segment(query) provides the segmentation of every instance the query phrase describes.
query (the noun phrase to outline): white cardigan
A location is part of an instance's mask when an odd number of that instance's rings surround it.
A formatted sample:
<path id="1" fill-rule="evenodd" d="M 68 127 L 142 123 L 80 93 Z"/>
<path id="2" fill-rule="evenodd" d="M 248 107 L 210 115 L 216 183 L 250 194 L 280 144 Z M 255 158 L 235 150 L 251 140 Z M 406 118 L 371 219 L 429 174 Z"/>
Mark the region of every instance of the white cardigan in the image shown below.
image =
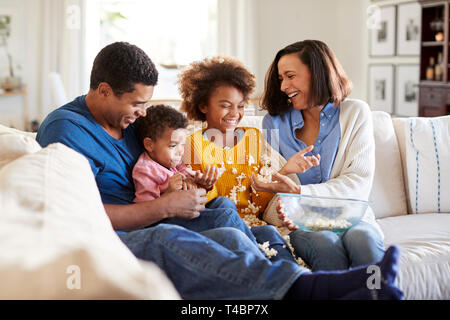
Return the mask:
<path id="1" fill-rule="evenodd" d="M 368 200 L 373 181 L 375 169 L 375 146 L 371 111 L 367 103 L 360 100 L 352 99 L 346 99 L 340 105 L 340 115 L 339 120 L 341 132 L 341 136 L 336 156 L 334 161 L 329 180 L 326 183 L 301 185 L 301 194 L 307 195 L 329 197 L 350 198 L 364 200 Z M 372 210 L 369 206 L 362 220 L 375 226 L 383 237 L 383 233 L 375 220 L 374 214 Z M 274 200 L 267 208 L 263 218 L 268 222 L 273 224 L 278 219 L 275 215 L 274 208 Z"/>

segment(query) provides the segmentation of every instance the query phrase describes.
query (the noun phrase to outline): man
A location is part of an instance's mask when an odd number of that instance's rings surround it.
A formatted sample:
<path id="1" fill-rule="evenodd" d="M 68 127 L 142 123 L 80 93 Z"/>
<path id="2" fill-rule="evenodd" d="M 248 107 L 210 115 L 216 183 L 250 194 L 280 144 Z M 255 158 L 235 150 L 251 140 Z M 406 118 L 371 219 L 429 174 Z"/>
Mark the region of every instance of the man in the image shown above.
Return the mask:
<path id="1" fill-rule="evenodd" d="M 204 189 L 189 190 L 168 193 L 157 199 L 148 202 L 132 203 L 134 189 L 131 174 L 132 168 L 143 149 L 134 135 L 133 124 L 137 118 L 144 115 L 146 106 L 151 99 L 158 74 L 150 58 L 139 47 L 119 41 L 103 48 L 95 59 L 91 74 L 90 90 L 87 95 L 79 97 L 48 115 L 37 134 L 37 140 L 44 147 L 51 143 L 60 142 L 83 154 L 90 162 L 105 208 L 115 230 L 129 231 L 120 233 L 119 237 L 138 258 L 154 262 L 164 270 L 184 299 L 272 299 L 291 298 L 295 299 L 356 297 L 371 298 L 370 292 L 366 287 L 367 275 L 365 269 L 335 274 L 311 274 L 291 261 L 281 260 L 271 263 L 244 233 L 235 228 L 226 227 L 196 232 L 174 224 L 157 223 L 166 218 L 175 217 L 190 220 L 199 216 L 206 198 Z M 392 283 L 395 279 L 398 253 L 392 249 L 379 264 L 387 284 L 377 293 L 379 297 L 394 297 L 398 293 Z M 340 289 L 332 291 L 327 288 L 333 284 Z"/>

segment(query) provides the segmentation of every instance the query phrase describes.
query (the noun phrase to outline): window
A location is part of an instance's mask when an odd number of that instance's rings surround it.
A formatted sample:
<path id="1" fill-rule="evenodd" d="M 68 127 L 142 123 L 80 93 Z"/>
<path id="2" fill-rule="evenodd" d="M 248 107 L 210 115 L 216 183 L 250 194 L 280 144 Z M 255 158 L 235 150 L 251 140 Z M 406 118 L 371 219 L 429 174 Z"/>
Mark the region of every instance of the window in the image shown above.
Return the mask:
<path id="1" fill-rule="evenodd" d="M 193 61 L 203 59 L 204 57 L 217 54 L 217 0 L 197 0 L 193 1 L 179 0 L 98 0 L 100 24 L 100 48 L 116 41 L 126 41 L 138 46 L 146 52 L 157 66 L 160 75 L 158 85 L 155 89 L 154 99 L 175 99 L 179 97 L 176 81 L 180 66 L 186 65 Z"/>

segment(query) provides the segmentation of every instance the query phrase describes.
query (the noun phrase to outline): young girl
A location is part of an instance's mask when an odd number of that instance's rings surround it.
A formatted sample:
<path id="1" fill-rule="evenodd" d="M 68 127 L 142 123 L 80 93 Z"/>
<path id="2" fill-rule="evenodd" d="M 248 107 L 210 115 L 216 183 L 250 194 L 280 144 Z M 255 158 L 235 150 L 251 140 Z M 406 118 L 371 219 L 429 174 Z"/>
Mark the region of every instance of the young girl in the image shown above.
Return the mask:
<path id="1" fill-rule="evenodd" d="M 266 155 L 270 147 L 264 143 L 264 139 L 260 131 L 254 128 L 237 126 L 244 115 L 244 108 L 255 85 L 254 77 L 244 66 L 240 61 L 230 57 L 214 57 L 198 62 L 194 62 L 179 77 L 180 91 L 183 101 L 181 106 L 182 110 L 186 112 L 189 119 L 201 121 L 206 121 L 206 129 L 195 132 L 188 138 L 185 155 L 185 163 L 191 165 L 194 170 L 204 170 L 208 166 L 216 166 L 220 168 L 222 173 L 214 186 L 207 194 L 208 200 L 219 196 L 229 197 L 236 205 L 240 216 L 253 215 L 257 217 L 264 211 L 273 194 L 264 192 L 256 192 L 250 187 L 252 174 L 262 175 L 260 171 L 271 160 Z M 292 157 L 279 172 L 285 175 L 299 172 L 319 163 L 319 158 L 311 157 L 307 159 L 308 163 L 303 159 L 302 150 L 296 157 Z M 262 243 L 257 234 L 262 230 L 272 229 L 276 231 L 274 227 L 268 226 L 264 228 L 252 228 L 258 242 Z M 283 241 L 271 239 L 270 245 L 285 245 Z M 270 175 L 263 178 L 271 179 Z"/>
<path id="2" fill-rule="evenodd" d="M 136 133 L 138 138 L 142 143 L 145 150 L 139 158 L 133 169 L 132 175 L 135 186 L 135 202 L 149 201 L 161 197 L 164 193 L 197 188 L 211 189 L 218 178 L 219 170 L 214 167 L 207 167 L 204 174 L 199 171 L 195 172 L 186 167 L 182 160 L 187 134 L 187 120 L 183 114 L 168 106 L 162 105 L 148 107 L 146 116 L 139 118 L 136 123 Z M 248 235 L 253 240 L 253 236 L 250 231 L 238 216 L 235 205 L 230 200 L 223 197 L 216 197 L 208 202 L 197 218 L 189 220 L 176 218 L 170 218 L 160 221 L 164 223 L 170 223 L 180 225 L 195 231 L 200 232 L 219 227 L 236 227 Z"/>

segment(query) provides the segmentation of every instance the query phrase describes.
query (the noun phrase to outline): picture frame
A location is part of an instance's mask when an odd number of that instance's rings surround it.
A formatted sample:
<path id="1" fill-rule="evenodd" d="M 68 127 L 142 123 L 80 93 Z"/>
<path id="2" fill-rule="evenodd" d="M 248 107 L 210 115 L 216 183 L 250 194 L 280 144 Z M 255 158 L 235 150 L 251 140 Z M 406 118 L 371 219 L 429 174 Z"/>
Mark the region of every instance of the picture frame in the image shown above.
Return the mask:
<path id="1" fill-rule="evenodd" d="M 402 56 L 417 56 L 420 54 L 421 34 L 421 5 L 417 2 L 413 2 L 409 3 L 399 4 L 397 10 L 397 55 Z"/>
<path id="2" fill-rule="evenodd" d="M 384 111 L 393 115 L 394 111 L 394 64 L 370 64 L 368 72 L 369 96 L 369 104 L 372 110 L 377 110 Z"/>
<path id="3" fill-rule="evenodd" d="M 390 6 L 380 7 L 379 12 L 377 12 L 377 20 L 375 24 L 369 29 L 370 35 L 370 57 L 384 57 L 395 56 L 396 52 L 396 6 Z"/>
<path id="4" fill-rule="evenodd" d="M 414 117 L 418 117 L 419 101 L 419 89 L 418 85 L 420 80 L 420 66 L 417 64 L 400 64 L 396 66 L 396 82 L 395 89 L 396 93 L 395 114 L 399 116 Z"/>

